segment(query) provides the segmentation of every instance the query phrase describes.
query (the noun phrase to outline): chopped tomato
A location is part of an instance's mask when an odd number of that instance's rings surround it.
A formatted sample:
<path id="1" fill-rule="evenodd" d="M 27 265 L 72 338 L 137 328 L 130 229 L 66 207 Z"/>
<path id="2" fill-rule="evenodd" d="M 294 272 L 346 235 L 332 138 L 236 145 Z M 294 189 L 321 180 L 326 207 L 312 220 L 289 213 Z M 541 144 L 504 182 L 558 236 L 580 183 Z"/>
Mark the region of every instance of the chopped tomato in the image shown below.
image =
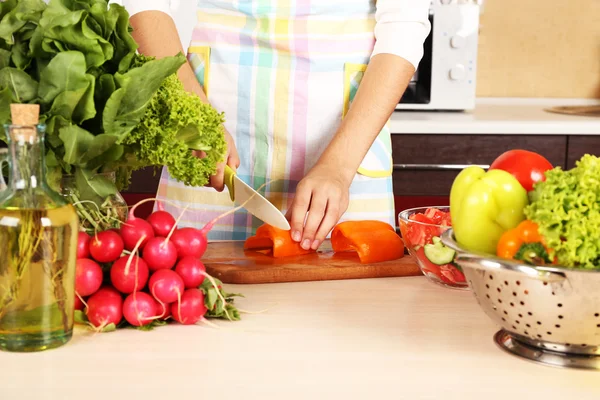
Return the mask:
<path id="1" fill-rule="evenodd" d="M 441 265 L 437 265 L 431 262 L 424 254 L 424 248 L 419 248 L 416 253 L 416 255 L 425 274 L 433 275 L 444 283 L 450 284 L 465 283 L 466 279 L 463 273 L 454 266 L 450 264 Z"/>
<path id="2" fill-rule="evenodd" d="M 408 218 L 412 221 L 417 222 L 408 224 L 406 231 L 406 240 L 413 246 L 423 246 L 428 243 L 431 243 L 433 236 L 440 236 L 443 231 L 440 227 L 444 227 L 451 226 L 450 213 L 445 212 L 436 208 L 429 208 L 423 213 L 419 213 L 413 214 Z"/>

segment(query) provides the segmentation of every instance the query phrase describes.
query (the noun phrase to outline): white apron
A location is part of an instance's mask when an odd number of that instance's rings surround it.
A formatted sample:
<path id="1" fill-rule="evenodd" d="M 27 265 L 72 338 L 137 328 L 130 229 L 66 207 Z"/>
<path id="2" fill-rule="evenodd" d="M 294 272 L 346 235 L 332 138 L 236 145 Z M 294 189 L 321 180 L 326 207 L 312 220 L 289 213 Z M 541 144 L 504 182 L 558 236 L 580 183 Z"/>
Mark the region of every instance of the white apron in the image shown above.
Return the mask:
<path id="1" fill-rule="evenodd" d="M 298 183 L 315 163 L 335 133 L 355 94 L 374 47 L 375 0 L 239 0 L 198 0 L 197 21 L 188 51 L 188 58 L 212 105 L 226 116 L 225 126 L 234 138 L 241 162 L 237 175 L 256 189 L 267 181 L 275 181 L 265 188 L 262 194 L 284 213 L 291 204 Z M 381 132 L 359 168 L 351 186 L 349 208 L 340 220 L 376 219 L 395 225 L 392 179 L 391 137 L 387 125 Z M 211 188 L 186 186 L 170 177 L 164 167 L 156 197 L 176 203 L 178 208 L 165 204 L 165 209 L 177 216 L 183 207 L 188 207 L 180 225 L 200 227 L 213 218 L 234 207 L 226 190 L 220 193 Z M 208 240 L 243 240 L 254 233 L 262 223 L 243 209 L 217 222 Z"/>

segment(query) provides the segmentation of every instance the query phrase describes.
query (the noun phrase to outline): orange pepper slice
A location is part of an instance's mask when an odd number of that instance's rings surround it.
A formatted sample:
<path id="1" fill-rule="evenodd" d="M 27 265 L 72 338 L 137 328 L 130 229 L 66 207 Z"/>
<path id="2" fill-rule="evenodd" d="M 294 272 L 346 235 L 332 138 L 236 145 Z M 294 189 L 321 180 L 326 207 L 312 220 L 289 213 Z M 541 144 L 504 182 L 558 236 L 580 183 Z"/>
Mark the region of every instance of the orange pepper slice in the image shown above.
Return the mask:
<path id="1" fill-rule="evenodd" d="M 313 253 L 316 251 L 311 249 L 305 251 L 300 245 L 300 243 L 293 241 L 291 237 L 291 231 L 282 230 L 267 224 L 263 224 L 258 228 L 255 235 L 246 239 L 244 246 L 244 250 L 265 250 L 276 258 L 301 255 L 306 254 Z"/>
<path id="2" fill-rule="evenodd" d="M 383 262 L 398 259 L 404 256 L 404 243 L 392 226 L 381 221 L 367 220 L 362 221 L 346 221 L 337 225 L 332 232 L 331 237 L 332 249 L 336 252 L 356 251 L 362 264 Z"/>

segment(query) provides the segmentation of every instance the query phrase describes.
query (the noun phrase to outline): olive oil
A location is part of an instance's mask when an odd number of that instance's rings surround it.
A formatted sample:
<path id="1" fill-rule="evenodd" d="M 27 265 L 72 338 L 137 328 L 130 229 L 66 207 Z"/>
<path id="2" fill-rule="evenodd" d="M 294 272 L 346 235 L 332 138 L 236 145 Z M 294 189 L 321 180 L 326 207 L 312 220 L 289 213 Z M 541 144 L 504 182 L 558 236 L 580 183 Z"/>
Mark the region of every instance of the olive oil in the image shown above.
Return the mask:
<path id="1" fill-rule="evenodd" d="M 58 193 L 50 189 L 45 179 L 44 148 L 44 125 L 38 125 L 39 106 L 26 104 L 20 105 L 12 104 L 11 109 L 13 125 L 4 125 L 9 146 L 9 182 L 6 189 L 0 193 L 0 350 L 23 352 L 39 351 L 58 347 L 68 342 L 71 338 L 74 324 L 75 276 L 78 229 L 78 219 L 74 207 L 66 202 Z"/>
<path id="2" fill-rule="evenodd" d="M 70 204 L 59 208 L 44 210 L 30 209 L 0 210 L 0 260 L 0 348 L 11 351 L 38 351 L 56 347 L 68 342 L 72 335 L 74 311 L 74 287 L 75 259 L 77 240 L 77 222 L 72 217 L 74 210 Z"/>

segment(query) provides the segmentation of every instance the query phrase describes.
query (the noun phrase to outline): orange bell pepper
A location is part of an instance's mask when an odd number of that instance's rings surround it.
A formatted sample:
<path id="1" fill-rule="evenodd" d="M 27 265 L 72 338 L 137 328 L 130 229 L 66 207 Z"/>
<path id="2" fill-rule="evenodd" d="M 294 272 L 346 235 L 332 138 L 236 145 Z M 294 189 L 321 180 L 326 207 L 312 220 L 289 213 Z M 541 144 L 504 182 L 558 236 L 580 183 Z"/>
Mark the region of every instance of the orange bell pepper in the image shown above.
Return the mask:
<path id="1" fill-rule="evenodd" d="M 498 242 L 497 247 L 497 256 L 508 259 L 518 260 L 533 265 L 540 265 L 552 263 L 549 254 L 551 252 L 546 245 L 543 237 L 538 230 L 538 226 L 535 222 L 528 220 L 524 220 L 516 227 L 503 233 Z"/>
<path id="2" fill-rule="evenodd" d="M 332 249 L 336 252 L 356 251 L 361 263 L 374 263 L 393 260 L 403 257 L 404 253 L 404 244 L 391 225 L 380 221 L 364 220 L 366 221 L 346 221 L 337 225 L 332 232 L 331 237 Z"/>
<path id="3" fill-rule="evenodd" d="M 306 254 L 313 253 L 316 251 L 311 249 L 305 251 L 299 244 L 291 239 L 291 231 L 282 230 L 267 224 L 264 224 L 258 228 L 255 235 L 246 239 L 244 246 L 244 250 L 267 250 L 267 254 L 272 254 L 275 258 L 301 255 Z"/>

